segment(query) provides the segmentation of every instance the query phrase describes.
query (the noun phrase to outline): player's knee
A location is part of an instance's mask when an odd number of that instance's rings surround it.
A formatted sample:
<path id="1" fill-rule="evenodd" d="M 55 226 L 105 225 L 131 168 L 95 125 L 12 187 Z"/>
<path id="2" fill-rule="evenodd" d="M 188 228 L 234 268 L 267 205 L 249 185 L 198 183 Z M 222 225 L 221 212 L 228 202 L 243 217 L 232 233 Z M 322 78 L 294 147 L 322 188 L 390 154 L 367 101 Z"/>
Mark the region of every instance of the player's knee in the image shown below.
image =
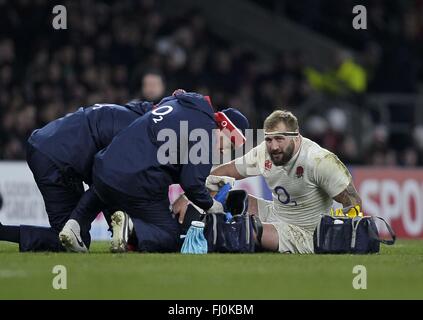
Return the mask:
<path id="1" fill-rule="evenodd" d="M 279 248 L 279 236 L 277 231 L 275 227 L 271 224 L 263 224 L 263 233 L 261 241 L 261 245 L 264 250 L 272 251 L 276 252 Z"/>

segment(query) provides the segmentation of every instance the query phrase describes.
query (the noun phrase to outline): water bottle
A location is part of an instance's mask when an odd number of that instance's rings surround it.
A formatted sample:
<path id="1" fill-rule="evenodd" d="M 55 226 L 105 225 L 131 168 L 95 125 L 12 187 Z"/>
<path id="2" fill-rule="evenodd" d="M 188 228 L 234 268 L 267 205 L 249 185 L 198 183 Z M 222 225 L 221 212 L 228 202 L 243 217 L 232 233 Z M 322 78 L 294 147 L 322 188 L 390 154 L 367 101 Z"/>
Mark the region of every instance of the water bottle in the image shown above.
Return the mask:
<path id="1" fill-rule="evenodd" d="M 191 225 L 185 237 L 184 242 L 181 249 L 181 253 L 186 254 L 206 254 L 208 251 L 207 241 L 204 236 L 204 231 L 205 223 L 200 221 L 192 221 Z"/>

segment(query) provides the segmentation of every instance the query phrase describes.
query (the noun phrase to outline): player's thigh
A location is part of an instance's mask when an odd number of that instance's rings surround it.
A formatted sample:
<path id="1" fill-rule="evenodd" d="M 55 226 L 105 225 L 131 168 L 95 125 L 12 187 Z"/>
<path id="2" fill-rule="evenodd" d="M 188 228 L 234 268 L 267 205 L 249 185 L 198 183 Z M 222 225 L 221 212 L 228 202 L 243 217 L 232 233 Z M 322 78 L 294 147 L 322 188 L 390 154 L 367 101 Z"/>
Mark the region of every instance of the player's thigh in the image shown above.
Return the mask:
<path id="1" fill-rule="evenodd" d="M 279 240 L 279 246 L 278 250 L 282 253 L 298 253 L 303 254 L 314 253 L 313 238 L 313 233 L 299 226 L 295 225 L 289 224 L 283 221 L 273 221 L 269 223 L 271 223 L 277 231 Z"/>
<path id="2" fill-rule="evenodd" d="M 258 216 L 262 222 L 268 222 L 268 221 L 273 215 L 273 202 L 259 198 L 255 198 L 255 199 L 257 206 L 257 212 Z"/>

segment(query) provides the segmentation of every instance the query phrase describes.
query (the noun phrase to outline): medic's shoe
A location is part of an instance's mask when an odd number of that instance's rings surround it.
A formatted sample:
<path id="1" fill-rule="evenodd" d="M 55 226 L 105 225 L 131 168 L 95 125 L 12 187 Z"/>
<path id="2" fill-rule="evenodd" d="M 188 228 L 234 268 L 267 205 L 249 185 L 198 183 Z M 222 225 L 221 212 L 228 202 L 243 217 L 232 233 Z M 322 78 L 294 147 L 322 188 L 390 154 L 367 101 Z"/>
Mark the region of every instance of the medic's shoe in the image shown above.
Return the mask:
<path id="1" fill-rule="evenodd" d="M 129 216 L 125 212 L 121 211 L 116 211 L 111 217 L 111 221 L 112 231 L 113 235 L 112 236 L 110 251 L 114 253 L 122 253 L 128 251 L 128 239 L 133 230 L 133 224 Z"/>
<path id="2" fill-rule="evenodd" d="M 59 239 L 61 243 L 66 249 L 68 251 L 72 252 L 76 252 L 87 253 L 88 250 L 81 238 L 80 233 L 80 227 L 77 221 L 73 219 L 69 219 L 66 223 L 62 230 L 59 234 Z"/>

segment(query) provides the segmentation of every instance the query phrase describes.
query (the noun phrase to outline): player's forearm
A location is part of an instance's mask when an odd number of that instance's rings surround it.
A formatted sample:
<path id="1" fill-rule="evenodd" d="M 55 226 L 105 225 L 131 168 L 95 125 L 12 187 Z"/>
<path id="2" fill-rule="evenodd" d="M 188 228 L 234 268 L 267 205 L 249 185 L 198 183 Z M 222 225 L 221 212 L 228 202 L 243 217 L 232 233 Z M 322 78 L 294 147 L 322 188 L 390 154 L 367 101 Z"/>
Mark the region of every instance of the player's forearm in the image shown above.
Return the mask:
<path id="1" fill-rule="evenodd" d="M 359 205 L 361 208 L 362 204 L 361 198 L 355 188 L 352 182 L 347 186 L 345 190 L 335 197 L 334 196 L 334 200 L 342 204 L 344 208 L 346 207 Z"/>
<path id="2" fill-rule="evenodd" d="M 237 180 L 244 179 L 245 177 L 239 174 L 237 170 L 235 165 L 235 161 L 231 161 L 231 162 L 218 166 L 218 167 L 211 171 L 210 175 L 221 176 L 228 176 L 236 179 Z"/>

